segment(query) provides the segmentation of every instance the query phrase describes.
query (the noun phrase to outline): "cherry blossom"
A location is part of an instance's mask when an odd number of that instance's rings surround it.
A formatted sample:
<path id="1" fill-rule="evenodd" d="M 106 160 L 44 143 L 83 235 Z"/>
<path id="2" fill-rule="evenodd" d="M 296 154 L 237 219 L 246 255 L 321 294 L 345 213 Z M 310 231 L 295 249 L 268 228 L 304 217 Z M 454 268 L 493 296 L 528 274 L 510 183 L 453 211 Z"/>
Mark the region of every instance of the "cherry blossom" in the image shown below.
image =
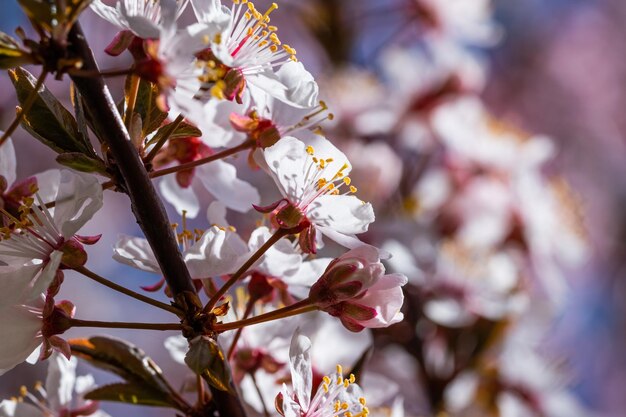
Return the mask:
<path id="1" fill-rule="evenodd" d="M 311 341 L 305 336 L 296 331 L 292 339 L 289 354 L 291 374 L 291 380 L 293 391 L 288 390 L 286 384 L 276 399 L 277 412 L 286 417 L 364 417 L 370 414 L 360 388 L 355 382 L 355 378 L 352 374 L 347 378 L 343 378 L 341 366 L 337 365 L 335 373 L 324 377 L 315 394 L 312 396 L 313 386 L 313 377 L 311 363 Z"/>
<path id="2" fill-rule="evenodd" d="M 318 135 L 312 135 L 306 143 L 292 137 L 286 137 L 263 151 L 263 159 L 268 171 L 284 198 L 270 206 L 258 209 L 269 212 L 273 211 L 276 224 L 283 229 L 299 230 L 300 236 L 300 245 L 305 252 L 315 253 L 316 230 L 343 245 L 349 247 L 359 246 L 359 242 L 355 235 L 367 231 L 368 225 L 375 220 L 372 206 L 351 194 L 357 191 L 348 176 L 351 166 L 344 154 L 336 148 L 326 139 Z"/>
<path id="3" fill-rule="evenodd" d="M 108 414 L 100 410 L 97 402 L 83 399 L 83 395 L 96 387 L 93 375 L 76 376 L 76 370 L 77 362 L 76 358 L 68 359 L 56 352 L 48 361 L 48 372 L 45 385 L 39 383 L 35 384 L 33 392 L 29 391 L 25 386 L 21 388 L 20 398 L 0 401 L 0 417 L 61 417 L 69 415 L 76 415 L 96 417 L 108 417 Z"/>
<path id="4" fill-rule="evenodd" d="M 364 245 L 349 251 L 330 263 L 322 276 L 311 288 L 309 298 L 321 309 L 334 316 L 339 317 L 344 326 L 353 331 L 360 331 L 367 327 L 386 327 L 403 320 L 403 315 L 400 311 L 404 298 L 401 287 L 407 283 L 407 278 L 400 274 L 391 274 L 385 275 L 385 269 L 380 260 L 379 250 L 371 246 Z"/>

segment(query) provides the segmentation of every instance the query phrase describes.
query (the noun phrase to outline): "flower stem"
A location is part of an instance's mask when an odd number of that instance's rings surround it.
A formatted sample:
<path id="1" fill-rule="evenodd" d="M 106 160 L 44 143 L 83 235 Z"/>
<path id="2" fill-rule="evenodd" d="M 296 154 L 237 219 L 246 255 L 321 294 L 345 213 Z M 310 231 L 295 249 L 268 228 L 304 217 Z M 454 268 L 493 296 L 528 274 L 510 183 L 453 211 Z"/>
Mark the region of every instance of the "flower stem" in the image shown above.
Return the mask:
<path id="1" fill-rule="evenodd" d="M 22 107 L 18 112 L 12 123 L 2 135 L 0 138 L 0 146 L 2 146 L 19 125 L 24 117 L 30 110 L 36 99 L 38 95 L 39 90 L 43 84 L 48 74 L 47 70 L 43 70 L 37 80 L 34 88 L 25 101 Z"/>
<path id="2" fill-rule="evenodd" d="M 255 144 L 254 141 L 247 141 L 232 148 L 229 148 L 202 159 L 159 170 L 149 172 L 148 174 L 150 178 L 156 178 L 181 171 L 196 167 L 197 166 L 210 163 L 230 156 L 244 150 L 252 148 Z M 115 181 L 109 180 L 101 184 L 103 190 L 111 189 L 116 185 Z M 167 137 L 170 137 L 169 131 Z M 51 206 L 55 206 L 53 202 Z"/>
<path id="3" fill-rule="evenodd" d="M 243 328 L 239 328 L 233 338 L 231 345 L 227 354 L 228 360 L 231 360 L 234 354 L 236 346 L 243 330 Z M 244 314 L 242 318 L 244 320 L 248 318 L 251 313 L 255 303 L 257 300 L 251 297 L 247 304 Z"/>
<path id="4" fill-rule="evenodd" d="M 156 143 L 149 153 L 144 159 L 144 163 L 146 164 L 150 163 L 167 141 L 172 135 L 184 120 L 184 116 L 181 114 L 179 114 L 174 121 L 167 126 L 167 130 L 164 134 L 162 138 Z"/>
<path id="5" fill-rule="evenodd" d="M 74 270 L 95 281 L 107 287 L 131 297 L 143 302 L 178 315 L 182 312 L 177 307 L 163 303 L 141 294 L 126 288 L 113 282 L 108 280 L 89 270 L 83 266 L 74 269 Z"/>
<path id="6" fill-rule="evenodd" d="M 289 306 L 250 318 L 229 323 L 217 324 L 212 327 L 217 332 L 221 332 L 229 330 L 237 329 L 248 326 L 301 314 L 312 311 L 317 310 L 317 306 L 313 304 L 311 300 L 307 298 Z"/>
<path id="7" fill-rule="evenodd" d="M 70 319 L 70 323 L 71 327 L 84 327 L 107 328 L 128 329 L 151 330 L 163 331 L 174 330 L 182 330 L 183 326 L 178 323 L 148 323 L 126 322 L 113 322 L 97 321 L 74 319 Z"/>
<path id="8" fill-rule="evenodd" d="M 229 156 L 254 146 L 255 142 L 251 140 L 244 142 L 241 144 L 232 148 L 229 148 L 205 158 L 193 161 L 173 167 L 160 170 L 149 173 L 150 178 L 156 178 L 173 173 L 191 168 L 225 158 Z"/>
<path id="9" fill-rule="evenodd" d="M 243 264 L 215 294 L 209 301 L 204 308 L 204 311 L 210 312 L 215 306 L 221 298 L 243 275 L 264 253 L 283 237 L 287 235 L 283 229 L 279 229 Z"/>

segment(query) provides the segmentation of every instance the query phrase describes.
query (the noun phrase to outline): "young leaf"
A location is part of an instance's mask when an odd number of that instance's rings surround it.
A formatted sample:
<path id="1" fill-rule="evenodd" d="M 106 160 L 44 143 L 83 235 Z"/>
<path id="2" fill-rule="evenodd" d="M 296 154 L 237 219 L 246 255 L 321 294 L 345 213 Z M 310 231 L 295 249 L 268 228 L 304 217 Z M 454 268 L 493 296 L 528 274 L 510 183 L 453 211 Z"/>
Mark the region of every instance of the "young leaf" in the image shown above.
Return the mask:
<path id="1" fill-rule="evenodd" d="M 85 113 L 85 109 L 82 97 L 77 89 L 72 82 L 70 92 L 71 101 L 73 105 L 74 109 L 74 113 L 76 118 L 77 126 L 79 132 L 82 140 L 86 145 L 89 150 L 93 150 L 91 143 L 89 140 L 88 121 Z M 97 157 L 95 150 L 91 156 Z"/>
<path id="2" fill-rule="evenodd" d="M 142 120 L 143 132 L 144 137 L 157 130 L 166 119 L 167 117 L 167 113 L 162 111 L 157 104 L 157 100 L 159 96 L 159 92 L 157 87 L 148 81 L 140 80 L 134 111 L 134 112 L 139 114 Z M 129 92 L 131 75 L 126 80 L 126 91 L 127 97 Z"/>
<path id="3" fill-rule="evenodd" d="M 60 164 L 81 172 L 94 173 L 99 173 L 103 175 L 107 175 L 106 166 L 104 162 L 99 159 L 89 157 L 81 153 L 63 153 L 57 156 L 56 161 Z"/>
<path id="4" fill-rule="evenodd" d="M 21 49 L 17 41 L 5 33 L 0 31 L 0 69 L 7 69 L 14 68 L 21 65 L 32 63 L 35 62 L 29 53 Z"/>
<path id="5" fill-rule="evenodd" d="M 190 342 L 190 348 L 185 358 L 185 362 L 195 373 L 204 377 L 211 385 L 220 390 L 225 391 L 230 391 L 232 383 L 231 380 L 231 373 L 226 358 L 217 344 L 214 340 L 207 337 L 199 336 Z"/>
<path id="6" fill-rule="evenodd" d="M 163 397 L 171 396 L 173 391 L 163 376 L 160 368 L 140 349 L 122 340 L 103 336 L 97 336 L 87 339 L 75 339 L 69 341 L 73 354 L 89 362 L 95 366 L 117 374 L 127 382 L 150 390 L 160 392 Z"/>
<path id="7" fill-rule="evenodd" d="M 202 137 L 202 132 L 198 128 L 192 125 L 185 122 L 182 122 L 174 131 L 169 137 L 169 139 L 181 138 L 190 137 Z M 163 136 L 167 134 L 169 129 L 168 130 L 169 124 L 167 124 L 159 128 L 156 133 L 149 142 L 148 145 L 158 143 Z"/>
<path id="8" fill-rule="evenodd" d="M 168 396 L 164 396 L 162 392 L 151 389 L 143 385 L 139 385 L 131 383 L 117 383 L 99 387 L 91 391 L 85 395 L 85 399 L 100 401 L 111 401 L 127 403 L 138 405 L 142 405 L 160 407 L 172 407 L 177 408 L 177 403 Z"/>
<path id="9" fill-rule="evenodd" d="M 42 86 L 36 93 L 36 99 L 30 109 L 23 117 L 22 126 L 37 139 L 47 146 L 59 153 L 75 152 L 92 155 L 96 153 L 93 148 L 85 142 L 78 128 L 76 121 L 70 112 L 66 109 L 62 105 L 46 87 Z M 17 93 L 18 100 L 22 105 L 34 91 L 36 80 L 34 76 L 22 68 L 8 71 Z"/>

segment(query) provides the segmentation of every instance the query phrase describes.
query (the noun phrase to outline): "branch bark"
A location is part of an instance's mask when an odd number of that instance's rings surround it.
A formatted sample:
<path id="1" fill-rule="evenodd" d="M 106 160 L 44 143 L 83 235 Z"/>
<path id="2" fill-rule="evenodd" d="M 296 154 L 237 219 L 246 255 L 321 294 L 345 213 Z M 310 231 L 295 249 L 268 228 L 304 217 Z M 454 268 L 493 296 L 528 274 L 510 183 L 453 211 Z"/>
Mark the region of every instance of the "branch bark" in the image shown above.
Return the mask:
<path id="1" fill-rule="evenodd" d="M 163 274 L 175 298 L 182 296 L 196 294 L 191 277 L 184 261 L 161 199 L 159 198 L 142 161 L 131 141 L 127 130 L 102 76 L 90 77 L 70 76 L 81 93 L 94 118 L 95 128 L 100 132 L 106 132 L 105 140 L 117 164 L 124 183 L 124 188 L 130 199 L 133 212 L 153 251 Z M 69 35 L 70 51 L 83 60 L 82 70 L 98 73 L 99 69 L 78 22 L 72 29 Z M 246 417 L 243 407 L 238 397 L 212 389 L 216 407 L 221 417 Z"/>

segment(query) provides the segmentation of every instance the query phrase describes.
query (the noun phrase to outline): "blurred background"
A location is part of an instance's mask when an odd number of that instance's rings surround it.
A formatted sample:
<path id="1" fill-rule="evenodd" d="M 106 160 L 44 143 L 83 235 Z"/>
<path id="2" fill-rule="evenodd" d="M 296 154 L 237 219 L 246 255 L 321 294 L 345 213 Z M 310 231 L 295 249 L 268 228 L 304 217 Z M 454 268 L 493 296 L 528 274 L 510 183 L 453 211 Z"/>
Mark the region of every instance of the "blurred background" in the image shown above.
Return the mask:
<path id="1" fill-rule="evenodd" d="M 626 4 L 623 0 L 529 0 L 522 2 L 495 0 L 493 21 L 499 26 L 499 41 L 491 45 L 468 45 L 487 69 L 484 88 L 480 94 L 492 114 L 524 131 L 549 135 L 557 145 L 557 155 L 549 169 L 564 175 L 581 203 L 591 253 L 587 261 L 567 274 L 571 290 L 550 340 L 550 347 L 571 369 L 571 387 L 584 405 L 607 416 L 621 416 L 626 408 L 626 309 L 626 274 L 623 243 L 626 238 L 626 120 Z M 272 17 L 280 28 L 281 37 L 297 49 L 299 58 L 318 79 L 332 79 L 334 71 L 350 66 L 381 74 L 381 57 L 395 46 L 408 44 L 422 33 L 419 18 L 405 11 L 405 0 L 282 0 L 281 7 Z M 111 248 L 119 233 L 141 234 L 132 219 L 118 213 L 129 212 L 129 202 L 122 194 L 106 193 L 107 209 L 101 211 L 83 234 L 105 232 L 99 244 L 90 249 L 90 267 L 102 275 L 134 287 L 155 283 L 155 276 L 137 272 L 110 261 Z M 131 316 L 137 321 L 159 321 L 165 319 L 150 311 L 149 315 L 138 305 L 69 273 L 59 300 L 65 296 L 96 319 L 123 320 Z M 54 154 L 19 129 L 13 136 L 18 160 L 18 179 L 54 167 Z M 162 366 L 167 374 L 182 375 L 185 369 L 170 360 L 163 346 L 161 335 L 120 331 L 112 333 L 136 342 Z M 0 378 L 0 397 L 15 396 L 21 384 L 45 377 L 45 366 L 22 365 Z M 114 34 L 112 27 L 88 10 L 81 20 L 94 50 L 102 51 Z M 16 100 L 6 72 L 0 75 L 0 126 L 7 126 L 13 117 Z M 11 34 L 17 25 L 28 26 L 15 1 L 4 1 L 0 18 L 0 30 Z M 124 64 L 101 55 L 98 59 L 102 68 L 120 68 L 131 63 L 129 57 Z M 50 81 L 47 86 L 67 101 L 67 82 Z M 122 79 L 117 79 L 109 83 L 118 98 Z M 124 408 L 108 404 L 103 407 L 114 415 Z M 153 410 L 135 409 L 135 415 L 157 415 Z M 110 380 L 110 375 L 96 372 L 98 383 Z M 79 365 L 82 372 L 93 371 L 84 365 Z M 376 212 L 386 209 L 380 202 Z M 322 98 L 326 93 L 322 82 Z"/>

